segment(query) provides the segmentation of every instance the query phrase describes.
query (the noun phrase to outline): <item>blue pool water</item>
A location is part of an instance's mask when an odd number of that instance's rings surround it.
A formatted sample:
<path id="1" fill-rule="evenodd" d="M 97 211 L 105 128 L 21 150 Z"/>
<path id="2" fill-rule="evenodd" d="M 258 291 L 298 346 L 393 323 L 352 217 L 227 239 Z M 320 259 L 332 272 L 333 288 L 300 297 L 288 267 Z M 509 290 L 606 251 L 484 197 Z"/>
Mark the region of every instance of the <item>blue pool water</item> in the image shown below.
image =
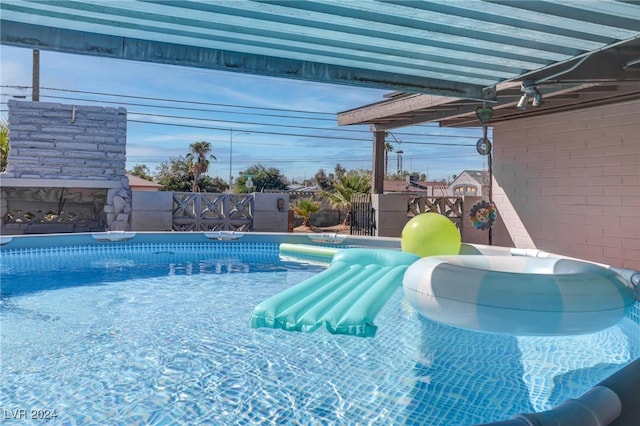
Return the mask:
<path id="1" fill-rule="evenodd" d="M 111 245 L 2 252 L 0 267 L 2 271 L 0 316 L 1 330 L 0 417 L 9 423 L 16 410 L 50 410 L 57 415 L 45 424 L 223 424 L 295 424 L 466 425 L 507 419 L 518 413 L 549 409 L 568 398 L 575 398 L 640 355 L 640 310 L 637 306 L 619 325 L 595 334 L 567 337 L 518 337 L 480 333 L 453 328 L 423 319 L 404 299 L 400 288 L 376 319 L 378 334 L 370 339 L 331 335 L 324 330 L 309 334 L 248 328 L 248 319 L 254 306 L 270 296 L 319 272 L 323 267 L 280 261 L 277 244 L 173 244 Z M 16 420 L 16 424 L 43 424 L 42 420 Z"/>

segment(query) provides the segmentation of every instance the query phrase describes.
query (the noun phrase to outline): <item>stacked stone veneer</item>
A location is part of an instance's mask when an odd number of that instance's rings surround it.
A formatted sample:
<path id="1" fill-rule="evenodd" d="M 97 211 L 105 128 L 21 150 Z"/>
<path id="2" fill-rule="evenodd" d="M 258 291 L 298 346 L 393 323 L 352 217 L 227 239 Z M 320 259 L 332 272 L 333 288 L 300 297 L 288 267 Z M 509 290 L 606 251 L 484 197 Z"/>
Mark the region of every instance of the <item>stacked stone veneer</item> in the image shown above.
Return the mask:
<path id="1" fill-rule="evenodd" d="M 40 194 L 43 188 L 73 188 L 76 193 L 83 188 L 93 188 L 96 194 L 106 191 L 106 200 L 102 202 L 103 209 L 95 213 L 95 208 L 101 203 L 82 199 L 96 215 L 103 216 L 106 230 L 130 230 L 131 192 L 125 173 L 127 117 L 125 108 L 114 108 L 9 100 L 9 128 L 10 150 L 6 172 L 0 174 L 2 181 L 2 212 L 3 228 L 9 225 L 7 213 L 21 201 L 32 204 L 38 201 L 45 202 Z M 8 195 L 20 193 L 19 199 Z"/>

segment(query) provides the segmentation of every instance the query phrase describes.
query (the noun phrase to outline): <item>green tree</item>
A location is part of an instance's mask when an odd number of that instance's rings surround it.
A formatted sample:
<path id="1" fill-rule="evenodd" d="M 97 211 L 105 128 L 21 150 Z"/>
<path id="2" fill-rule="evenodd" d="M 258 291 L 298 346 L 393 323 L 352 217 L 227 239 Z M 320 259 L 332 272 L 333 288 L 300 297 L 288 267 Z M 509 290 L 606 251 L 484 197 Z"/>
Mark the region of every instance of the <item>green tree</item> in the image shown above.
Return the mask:
<path id="1" fill-rule="evenodd" d="M 9 151 L 9 138 L 8 136 L 9 130 L 7 121 L 1 119 L 0 124 L 0 172 L 5 171 L 7 166 Z"/>
<path id="2" fill-rule="evenodd" d="M 407 176 L 411 175 L 418 174 L 417 172 L 411 172 L 404 170 L 399 174 L 396 172 L 388 176 L 388 179 L 393 180 L 402 180 L 402 181 L 406 180 Z"/>
<path id="3" fill-rule="evenodd" d="M 198 141 L 191 144 L 190 147 L 191 152 L 186 156 L 186 160 L 191 162 L 193 177 L 192 192 L 198 192 L 199 188 L 199 181 L 201 176 L 207 173 L 210 163 L 209 158 L 216 160 L 216 157 L 210 153 L 212 148 L 210 142 L 202 141 Z"/>
<path id="4" fill-rule="evenodd" d="M 212 177 L 208 175 L 202 175 L 198 181 L 199 192 L 220 193 L 225 192 L 228 188 L 228 183 L 220 177 Z"/>
<path id="5" fill-rule="evenodd" d="M 183 156 L 170 158 L 168 161 L 160 163 L 156 171 L 156 181 L 164 186 L 163 191 L 186 192 L 191 190 L 193 186 L 193 179 L 191 175 L 191 165 Z"/>
<path id="6" fill-rule="evenodd" d="M 162 163 L 156 170 L 156 181 L 164 186 L 163 191 L 186 192 L 193 191 L 195 179 L 193 162 L 183 157 L 178 157 Z M 229 187 L 220 177 L 212 178 L 207 175 L 201 175 L 197 182 L 198 188 L 198 192 L 205 192 L 222 193 Z"/>
<path id="7" fill-rule="evenodd" d="M 295 214 L 303 219 L 303 226 L 310 228 L 312 227 L 310 220 L 311 215 L 317 212 L 320 208 L 320 202 L 315 201 L 311 198 L 303 198 L 297 200 L 292 204 L 292 208 Z"/>
<path id="8" fill-rule="evenodd" d="M 331 190 L 332 186 L 332 183 L 330 177 L 326 175 L 324 169 L 319 169 L 317 173 L 314 176 L 314 180 L 316 184 L 320 189 L 321 190 L 327 191 Z"/>
<path id="9" fill-rule="evenodd" d="M 138 164 L 137 163 L 132 170 L 128 170 L 127 173 L 141 178 L 146 180 L 153 181 L 153 179 L 151 175 L 151 173 L 147 165 L 142 164 L 142 165 Z"/>
<path id="10" fill-rule="evenodd" d="M 239 193 L 258 192 L 262 192 L 268 190 L 274 190 L 279 191 L 287 189 L 287 184 L 286 179 L 279 169 L 272 167 L 268 168 L 260 164 L 257 164 L 250 167 L 239 173 L 240 175 L 236 181 L 235 191 Z M 253 184 L 251 189 L 247 188 L 246 184 L 249 178 L 250 177 Z"/>
<path id="11" fill-rule="evenodd" d="M 329 201 L 333 207 L 344 210 L 346 214 L 342 225 L 349 225 L 351 217 L 351 200 L 353 195 L 369 193 L 371 188 L 370 183 L 371 177 L 370 172 L 361 170 L 359 171 L 352 170 L 341 176 L 338 180 L 334 182 L 334 187 L 333 191 L 321 191 L 321 195 Z"/>

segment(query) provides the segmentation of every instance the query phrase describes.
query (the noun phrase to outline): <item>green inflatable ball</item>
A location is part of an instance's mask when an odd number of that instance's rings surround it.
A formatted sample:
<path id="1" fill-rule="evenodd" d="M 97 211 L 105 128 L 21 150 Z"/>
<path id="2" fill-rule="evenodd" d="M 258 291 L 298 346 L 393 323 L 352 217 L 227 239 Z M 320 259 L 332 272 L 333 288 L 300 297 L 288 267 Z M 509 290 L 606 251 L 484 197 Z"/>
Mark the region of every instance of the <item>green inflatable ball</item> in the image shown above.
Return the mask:
<path id="1" fill-rule="evenodd" d="M 424 213 L 412 218 L 404 227 L 401 236 L 401 245 L 402 251 L 414 254 L 422 257 L 442 255 L 458 255 L 461 244 L 461 236 L 456 226 L 451 220 L 444 216 L 436 213 Z"/>

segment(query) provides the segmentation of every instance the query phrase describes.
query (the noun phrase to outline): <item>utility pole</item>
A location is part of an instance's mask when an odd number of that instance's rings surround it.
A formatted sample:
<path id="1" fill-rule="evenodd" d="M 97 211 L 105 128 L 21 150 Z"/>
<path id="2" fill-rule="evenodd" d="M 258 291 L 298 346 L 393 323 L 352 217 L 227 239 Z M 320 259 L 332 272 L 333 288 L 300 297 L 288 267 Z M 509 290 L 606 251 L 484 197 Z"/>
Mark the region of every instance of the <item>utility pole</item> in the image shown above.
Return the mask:
<path id="1" fill-rule="evenodd" d="M 37 102 L 39 101 L 40 72 L 40 51 L 34 48 L 33 53 L 33 59 L 32 82 L 32 101 Z"/>
<path id="2" fill-rule="evenodd" d="M 402 156 L 404 152 L 402 149 L 396 151 L 397 157 L 397 170 L 398 178 L 400 179 L 402 178 L 403 168 L 403 160 Z"/>
<path id="3" fill-rule="evenodd" d="M 234 133 L 233 129 L 230 129 L 229 160 L 229 192 L 232 192 L 232 188 L 233 176 L 232 172 L 233 154 L 233 143 Z M 249 132 L 238 132 L 234 134 L 236 135 L 235 136 L 246 134 L 252 134 Z"/>

